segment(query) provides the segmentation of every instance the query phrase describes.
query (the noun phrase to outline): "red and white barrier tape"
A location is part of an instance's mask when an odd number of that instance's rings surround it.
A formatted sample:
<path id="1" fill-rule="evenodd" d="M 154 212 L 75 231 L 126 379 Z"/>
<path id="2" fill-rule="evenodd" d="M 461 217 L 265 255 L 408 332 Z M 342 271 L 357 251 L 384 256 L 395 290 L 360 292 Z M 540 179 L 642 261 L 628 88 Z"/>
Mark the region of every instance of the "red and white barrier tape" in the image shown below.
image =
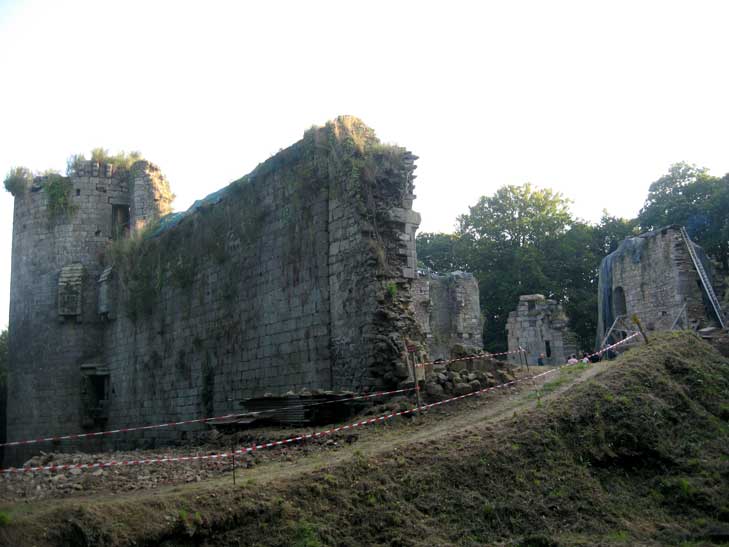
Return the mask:
<path id="1" fill-rule="evenodd" d="M 159 463 L 225 459 L 234 455 L 250 453 L 259 450 L 325 436 L 339 432 L 349 430 L 379 422 L 383 422 L 396 417 L 430 409 L 437 406 L 511 386 L 520 382 L 533 380 L 554 373 L 562 368 L 573 365 L 562 365 L 535 375 L 513 380 L 499 385 L 486 388 L 425 405 L 341 426 L 318 432 L 297 436 L 282 440 L 259 444 L 229 452 L 208 455 L 178 456 L 137 460 L 130 460 L 102 462 L 90 464 L 67 464 L 17 468 L 0 469 L 0 473 L 5 474 L 44 471 L 58 471 L 70 469 L 89 469 L 106 468 L 114 466 L 121 466 L 142 465 Z M 591 355 L 597 355 L 624 343 L 638 334 L 634 334 Z"/>
<path id="2" fill-rule="evenodd" d="M 136 426 L 104 431 L 44 437 L 40 438 L 0 443 L 0 447 L 28 445 L 44 442 L 70 440 L 111 435 L 130 432 L 157 429 L 191 424 L 208 422 L 218 420 L 236 418 L 252 414 L 248 412 L 246 413 L 238 413 L 206 418 L 201 418 L 171 422 L 142 426 Z M 411 391 L 416 388 L 405 388 L 396 390 L 366 394 L 329 401 L 325 401 L 316 403 L 306 403 L 297 406 L 287 407 L 288 409 L 311 406 L 315 406 L 339 402 L 344 402 L 361 399 L 365 399 Z"/>

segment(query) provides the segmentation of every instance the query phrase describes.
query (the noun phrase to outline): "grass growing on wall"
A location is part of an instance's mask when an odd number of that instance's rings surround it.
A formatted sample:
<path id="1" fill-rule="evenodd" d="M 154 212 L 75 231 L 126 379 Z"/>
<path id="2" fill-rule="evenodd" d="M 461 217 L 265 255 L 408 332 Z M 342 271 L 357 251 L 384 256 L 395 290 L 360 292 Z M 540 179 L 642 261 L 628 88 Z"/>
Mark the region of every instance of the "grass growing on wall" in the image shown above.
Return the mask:
<path id="1" fill-rule="evenodd" d="M 33 176 L 30 170 L 24 167 L 15 167 L 10 169 L 4 180 L 5 189 L 14 196 L 22 195 L 32 183 L 33 179 Z"/>
<path id="2" fill-rule="evenodd" d="M 46 171 L 43 176 L 45 180 L 43 185 L 43 189 L 47 196 L 48 200 L 48 213 L 51 220 L 55 220 L 65 216 L 70 216 L 77 210 L 77 206 L 71 202 L 72 183 L 67 177 L 63 177 L 59 173 L 52 171 Z"/>
<path id="3" fill-rule="evenodd" d="M 91 154 L 90 161 L 98 163 L 101 165 L 106 164 L 112 164 L 115 172 L 128 175 L 134 163 L 143 159 L 141 153 L 137 151 L 127 152 L 122 151 L 116 154 L 111 154 L 105 149 L 100 147 L 92 149 Z M 67 176 L 78 172 L 80 165 L 87 160 L 84 154 L 76 154 L 68 158 L 67 163 Z"/>

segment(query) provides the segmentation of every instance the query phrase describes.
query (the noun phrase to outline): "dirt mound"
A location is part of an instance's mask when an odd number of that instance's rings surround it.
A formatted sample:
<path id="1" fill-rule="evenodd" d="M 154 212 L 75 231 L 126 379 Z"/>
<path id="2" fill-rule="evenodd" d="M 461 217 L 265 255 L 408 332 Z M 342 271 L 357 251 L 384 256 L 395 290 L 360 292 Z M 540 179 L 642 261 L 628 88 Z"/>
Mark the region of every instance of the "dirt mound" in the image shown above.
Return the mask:
<path id="1" fill-rule="evenodd" d="M 241 488 L 202 491 L 137 500 L 113 501 L 55 510 L 35 524 L 48 529 L 47 544 L 102 545 L 244 545 L 314 547 L 328 545 L 388 545 L 392 546 L 475 545 L 707 545 L 729 541 L 729 363 L 707 344 L 690 333 L 670 333 L 652 336 L 651 345 L 635 349 L 620 357 L 609 370 L 553 401 L 503 422 L 469 428 L 430 444 L 416 444 L 372 458 L 359 455 L 345 464 L 278 483 L 258 484 L 251 480 Z M 0 531 L 0 540 L 16 540 L 12 526 Z"/>

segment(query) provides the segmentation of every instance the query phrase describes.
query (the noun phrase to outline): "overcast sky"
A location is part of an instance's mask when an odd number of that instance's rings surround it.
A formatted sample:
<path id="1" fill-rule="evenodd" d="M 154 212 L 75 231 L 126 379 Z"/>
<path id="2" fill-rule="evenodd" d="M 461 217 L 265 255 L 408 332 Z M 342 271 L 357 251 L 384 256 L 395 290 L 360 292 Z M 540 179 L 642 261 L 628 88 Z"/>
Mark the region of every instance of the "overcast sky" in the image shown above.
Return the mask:
<path id="1" fill-rule="evenodd" d="M 113 151 L 138 150 L 164 170 L 177 196 L 177 210 L 246 173 L 275 152 L 299 139 L 307 128 L 344 113 L 359 116 L 385 140 L 406 146 L 419 156 L 415 207 L 423 216 L 422 231 L 451 231 L 459 214 L 501 185 L 528 182 L 557 190 L 574 201 L 573 212 L 584 220 L 597 221 L 603 208 L 616 215 L 632 217 L 639 211 L 650 183 L 665 173 L 671 163 L 681 160 L 707 167 L 715 176 L 729 172 L 729 88 L 727 27 L 729 3 L 692 1 L 518 2 L 297 1 L 293 2 L 73 1 L 28 2 L 0 0 L 0 174 L 19 164 L 35 170 L 64 169 L 67 156 L 100 146 Z M 0 191 L 0 327 L 7 324 L 13 197 Z"/>

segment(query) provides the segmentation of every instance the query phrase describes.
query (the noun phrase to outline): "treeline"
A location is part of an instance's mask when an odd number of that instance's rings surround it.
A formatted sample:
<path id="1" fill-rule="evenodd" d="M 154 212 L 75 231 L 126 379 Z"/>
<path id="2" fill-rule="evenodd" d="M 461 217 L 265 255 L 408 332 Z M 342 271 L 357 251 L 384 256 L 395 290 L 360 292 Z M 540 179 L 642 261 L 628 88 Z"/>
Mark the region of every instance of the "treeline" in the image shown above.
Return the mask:
<path id="1" fill-rule="evenodd" d="M 624 238 L 671 224 L 685 225 L 692 239 L 701 245 L 725 272 L 729 272 L 729 173 L 721 178 L 712 176 L 704 169 L 682 162 L 671 166 L 667 174 L 651 184 L 644 206 L 635 219 L 616 218 L 604 211 L 599 224 L 585 223 L 570 212 L 570 201 L 559 193 L 525 184 L 521 186 L 504 186 L 490 196 L 484 196 L 465 214 L 459 216 L 455 233 L 422 233 L 417 236 L 417 252 L 421 265 L 441 272 L 464 270 L 474 273 L 479 282 L 481 305 L 485 320 L 484 345 L 490 351 L 504 351 L 507 345 L 505 327 L 509 312 L 515 309 L 521 294 L 539 293 L 562 302 L 582 348 L 593 348 L 597 318 L 597 285 L 599 264 L 603 257 L 613 251 Z"/>

